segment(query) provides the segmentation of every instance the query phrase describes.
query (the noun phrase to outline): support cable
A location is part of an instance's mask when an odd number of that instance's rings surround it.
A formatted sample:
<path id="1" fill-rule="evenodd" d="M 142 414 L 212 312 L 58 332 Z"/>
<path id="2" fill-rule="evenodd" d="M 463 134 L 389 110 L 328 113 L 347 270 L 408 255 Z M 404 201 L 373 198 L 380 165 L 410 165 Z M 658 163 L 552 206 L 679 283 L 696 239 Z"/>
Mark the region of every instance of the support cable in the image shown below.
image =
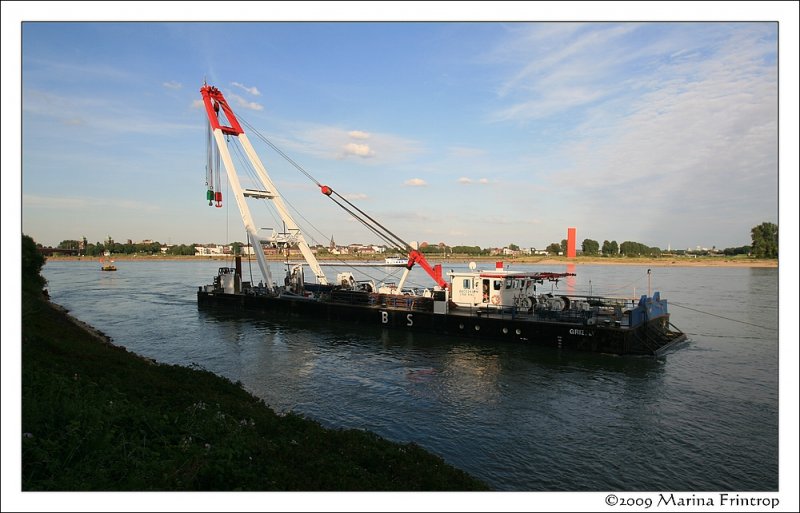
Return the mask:
<path id="1" fill-rule="evenodd" d="M 351 210 L 345 207 L 339 202 L 334 200 L 335 203 L 368 228 L 382 239 L 394 247 L 405 251 L 411 248 L 409 244 L 386 228 L 355 205 L 335 191 L 331 190 L 335 194 L 351 207 L 361 214 L 361 216 L 356 214 Z M 301 166 L 282 151 L 245 120 L 240 117 L 239 120 L 253 133 L 305 176 L 316 185 L 322 189 L 323 185 Z M 364 220 L 362 216 L 369 220 L 374 226 Z M 381 231 L 385 233 L 382 236 Z"/>
<path id="2" fill-rule="evenodd" d="M 773 328 L 731 318 L 709 312 L 704 311 L 690 307 L 677 303 L 673 301 L 669 301 L 669 304 L 683 308 L 715 317 L 756 327 L 771 331 L 779 331 L 775 328 Z"/>

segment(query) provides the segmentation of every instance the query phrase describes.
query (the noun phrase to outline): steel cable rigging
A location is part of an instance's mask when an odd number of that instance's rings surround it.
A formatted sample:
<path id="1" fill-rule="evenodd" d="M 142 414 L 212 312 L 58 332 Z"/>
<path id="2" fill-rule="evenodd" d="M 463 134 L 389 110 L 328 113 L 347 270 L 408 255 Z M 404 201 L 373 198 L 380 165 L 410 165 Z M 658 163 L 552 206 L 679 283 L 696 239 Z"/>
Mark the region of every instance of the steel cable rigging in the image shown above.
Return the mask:
<path id="1" fill-rule="evenodd" d="M 335 203 L 391 247 L 400 250 L 407 251 L 412 248 L 408 243 L 389 230 L 384 226 L 330 187 L 320 182 L 301 166 L 287 155 L 244 119 L 239 118 L 243 125 L 305 176 L 317 186 L 318 186 L 323 194 L 327 196 Z M 333 198 L 334 194 L 339 199 Z"/>
<path id="2" fill-rule="evenodd" d="M 241 146 L 237 143 L 238 139 L 225 137 L 228 147 L 232 149 L 231 154 L 236 156 L 240 169 L 244 170 L 245 175 L 254 183 L 259 183 L 256 173 L 250 162 L 243 153 Z M 242 119 L 242 122 L 262 140 L 282 156 L 311 180 L 318 185 L 317 181 L 294 161 L 272 143 L 267 140 Z M 408 249 L 397 245 L 385 237 L 379 231 L 352 212 L 346 206 L 342 205 L 335 199 L 331 198 L 336 204 L 349 213 L 364 226 L 390 245 L 398 249 Z M 286 197 L 282 195 L 283 201 L 291 208 L 294 213 L 304 220 L 304 222 L 326 240 L 331 238 L 320 230 L 299 211 Z M 357 268 L 344 259 L 338 258 L 337 261 L 346 267 L 354 271 L 358 271 L 365 276 L 376 281 L 381 280 L 367 272 L 362 268 Z M 269 202 L 265 202 L 265 207 L 274 222 L 279 223 L 275 210 L 269 207 Z M 345 199 L 344 200 L 368 218 L 369 216 Z M 320 243 L 312 236 L 310 239 L 315 245 Z M 389 277 L 394 277 L 396 273 L 389 273 Z M 414 284 L 420 287 L 419 283 Z"/>

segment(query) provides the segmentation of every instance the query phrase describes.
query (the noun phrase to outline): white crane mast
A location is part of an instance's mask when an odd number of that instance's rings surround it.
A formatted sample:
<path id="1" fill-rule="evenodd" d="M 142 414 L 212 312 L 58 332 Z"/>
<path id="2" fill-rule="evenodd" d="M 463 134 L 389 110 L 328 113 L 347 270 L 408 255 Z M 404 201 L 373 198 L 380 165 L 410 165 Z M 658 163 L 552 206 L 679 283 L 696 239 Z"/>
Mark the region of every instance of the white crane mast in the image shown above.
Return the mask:
<path id="1" fill-rule="evenodd" d="M 258 264 L 268 288 L 273 290 L 273 281 L 269 266 L 263 251 L 262 240 L 273 242 L 284 242 L 288 244 L 296 244 L 321 285 L 329 284 L 327 279 L 313 253 L 304 238 L 297 224 L 292 217 L 266 170 L 221 92 L 215 87 L 204 85 L 201 91 L 213 134 L 223 162 L 229 182 L 246 230 L 253 243 Z M 262 239 L 259 235 L 246 201 L 246 197 L 271 200 L 286 227 L 287 233 L 280 237 L 274 233 L 270 239 Z M 224 135 L 230 135 L 238 138 L 250 162 L 257 174 L 261 190 L 243 189 L 225 141 Z M 231 126 L 221 125 L 218 115 L 221 108 Z"/>

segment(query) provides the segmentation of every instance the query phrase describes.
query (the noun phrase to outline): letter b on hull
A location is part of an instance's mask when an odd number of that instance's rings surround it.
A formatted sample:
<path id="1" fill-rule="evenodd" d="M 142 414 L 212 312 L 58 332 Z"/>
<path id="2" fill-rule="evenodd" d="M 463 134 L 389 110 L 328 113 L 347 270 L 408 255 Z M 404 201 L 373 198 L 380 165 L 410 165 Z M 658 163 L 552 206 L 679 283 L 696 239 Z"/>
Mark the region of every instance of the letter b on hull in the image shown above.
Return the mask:
<path id="1" fill-rule="evenodd" d="M 389 315 L 387 311 L 382 311 L 380 312 L 381 316 L 381 323 L 384 324 L 388 324 L 389 322 Z M 407 314 L 406 319 L 406 326 L 410 327 L 414 325 L 413 316 L 413 314 Z"/>

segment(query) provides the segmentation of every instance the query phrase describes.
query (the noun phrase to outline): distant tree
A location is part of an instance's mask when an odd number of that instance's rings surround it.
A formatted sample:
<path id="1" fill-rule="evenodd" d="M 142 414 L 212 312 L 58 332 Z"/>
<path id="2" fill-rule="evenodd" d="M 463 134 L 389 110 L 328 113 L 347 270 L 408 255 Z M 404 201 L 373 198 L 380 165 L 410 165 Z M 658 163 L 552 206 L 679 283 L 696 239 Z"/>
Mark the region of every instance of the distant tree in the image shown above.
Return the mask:
<path id="1" fill-rule="evenodd" d="M 103 251 L 103 245 L 99 241 L 95 243 L 90 243 L 86 246 L 85 253 L 86 256 L 93 256 L 102 255 Z"/>
<path id="2" fill-rule="evenodd" d="M 192 244 L 188 245 L 182 244 L 174 248 L 177 248 L 174 254 L 178 255 L 191 256 L 195 256 L 196 252 L 195 246 L 198 244 Z"/>
<path id="3" fill-rule="evenodd" d="M 619 249 L 616 241 L 611 241 L 605 240 L 602 247 L 602 254 L 608 256 L 613 256 L 619 254 Z"/>
<path id="4" fill-rule="evenodd" d="M 78 250 L 80 244 L 79 241 L 75 240 L 63 240 L 58 244 L 57 248 L 60 249 Z"/>
<path id="5" fill-rule="evenodd" d="M 560 244 L 561 249 L 560 251 L 565 254 L 566 254 L 567 250 L 567 240 L 563 238 Z"/>
<path id="6" fill-rule="evenodd" d="M 25 290 L 34 291 L 40 290 L 47 282 L 41 275 L 41 270 L 45 262 L 45 258 L 31 237 L 23 234 L 21 244 L 21 257 L 22 285 Z"/>
<path id="7" fill-rule="evenodd" d="M 751 253 L 751 246 L 741 246 L 743 247 L 725 248 L 722 252 L 727 256 L 741 255 L 742 254 L 746 255 Z"/>
<path id="8" fill-rule="evenodd" d="M 778 258 L 778 227 L 775 223 L 765 222 L 751 229 L 752 245 L 753 255 L 757 258 Z"/>
<path id="9" fill-rule="evenodd" d="M 509 244 L 507 248 L 513 251 L 519 251 L 519 246 L 515 244 Z"/>
<path id="10" fill-rule="evenodd" d="M 451 248 L 451 253 L 455 254 L 472 255 L 481 255 L 483 251 L 479 246 L 455 246 Z"/>
<path id="11" fill-rule="evenodd" d="M 585 255 L 597 255 L 599 252 L 600 246 L 598 242 L 594 240 L 589 239 L 585 239 L 582 243 L 582 250 Z"/>
<path id="12" fill-rule="evenodd" d="M 563 252 L 562 245 L 554 242 L 547 246 L 546 251 L 550 254 L 558 254 L 562 252 Z"/>
<path id="13" fill-rule="evenodd" d="M 639 253 L 634 250 L 634 243 L 630 241 L 623 241 L 619 246 L 619 251 L 620 255 L 633 256 Z"/>
<path id="14" fill-rule="evenodd" d="M 649 247 L 642 243 L 630 241 L 626 241 L 619 245 L 619 252 L 627 256 L 660 256 L 661 252 L 660 248 L 654 247 Z"/>

